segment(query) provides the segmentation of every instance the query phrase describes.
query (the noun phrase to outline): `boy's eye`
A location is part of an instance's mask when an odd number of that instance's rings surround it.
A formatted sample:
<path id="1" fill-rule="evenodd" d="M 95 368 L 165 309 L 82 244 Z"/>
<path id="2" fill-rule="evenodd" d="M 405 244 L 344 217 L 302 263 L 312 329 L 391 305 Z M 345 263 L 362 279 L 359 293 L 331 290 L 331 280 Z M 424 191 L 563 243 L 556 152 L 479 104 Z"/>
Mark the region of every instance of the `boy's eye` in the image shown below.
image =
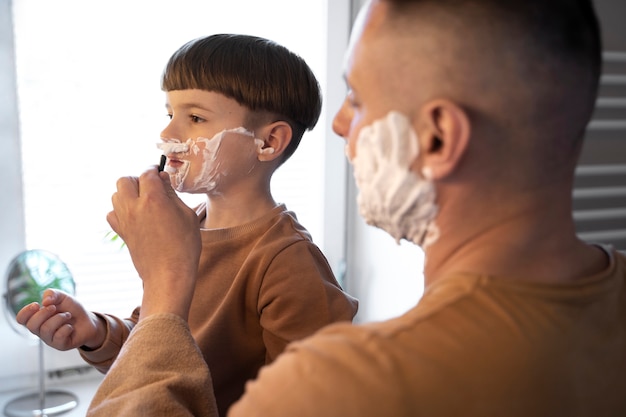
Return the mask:
<path id="1" fill-rule="evenodd" d="M 190 115 L 190 118 L 193 123 L 200 123 L 206 120 L 196 115 Z"/>
<path id="2" fill-rule="evenodd" d="M 169 114 L 166 114 L 166 117 L 171 120 L 173 116 L 171 113 L 167 113 Z"/>

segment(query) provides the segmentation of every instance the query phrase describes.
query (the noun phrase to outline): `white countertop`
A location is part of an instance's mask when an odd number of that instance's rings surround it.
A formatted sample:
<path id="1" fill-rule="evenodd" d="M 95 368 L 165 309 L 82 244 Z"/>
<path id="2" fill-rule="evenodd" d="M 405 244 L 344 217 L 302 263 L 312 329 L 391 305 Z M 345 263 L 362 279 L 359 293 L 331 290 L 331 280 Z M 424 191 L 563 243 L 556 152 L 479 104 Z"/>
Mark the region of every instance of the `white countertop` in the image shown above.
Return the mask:
<path id="1" fill-rule="evenodd" d="M 90 402 L 104 376 L 93 368 L 87 372 L 83 371 L 78 374 L 66 376 L 57 376 L 46 381 L 46 390 L 59 390 L 69 392 L 77 396 L 78 400 L 78 405 L 71 410 L 56 415 L 64 417 L 72 417 L 85 416 Z M 38 393 L 38 383 L 35 383 L 33 387 L 29 389 L 24 389 L 6 390 L 0 392 L 0 415 L 5 417 L 5 406 L 10 402 L 16 398 L 26 394 Z"/>

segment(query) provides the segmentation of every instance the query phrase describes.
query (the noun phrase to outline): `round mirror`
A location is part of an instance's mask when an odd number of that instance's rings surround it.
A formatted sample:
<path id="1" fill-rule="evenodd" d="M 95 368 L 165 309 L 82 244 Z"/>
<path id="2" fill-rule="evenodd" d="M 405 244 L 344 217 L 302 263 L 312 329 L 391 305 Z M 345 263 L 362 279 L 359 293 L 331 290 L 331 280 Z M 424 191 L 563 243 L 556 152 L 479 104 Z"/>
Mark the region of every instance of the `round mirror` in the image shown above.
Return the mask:
<path id="1" fill-rule="evenodd" d="M 10 263 L 6 275 L 6 290 L 5 294 L 6 310 L 10 316 L 9 321 L 14 329 L 23 334 L 30 334 L 24 327 L 19 325 L 15 320 L 17 313 L 25 306 L 33 302 L 41 302 L 43 292 L 49 288 L 61 290 L 72 295 L 75 293 L 75 282 L 67 266 L 55 255 L 45 250 L 28 250 L 17 255 Z M 77 397 L 71 393 L 59 390 L 46 390 L 43 360 L 43 342 L 39 338 L 39 391 L 16 398 L 5 405 L 4 414 L 11 417 L 36 416 L 47 416 L 60 414 L 75 408 L 78 403 Z"/>
<path id="2" fill-rule="evenodd" d="M 13 317 L 25 306 L 33 302 L 40 302 L 43 291 L 49 288 L 58 289 L 73 295 L 75 291 L 75 282 L 66 264 L 57 256 L 47 251 L 41 250 L 28 250 L 15 257 L 9 265 L 7 272 L 7 285 L 6 298 L 9 309 Z"/>

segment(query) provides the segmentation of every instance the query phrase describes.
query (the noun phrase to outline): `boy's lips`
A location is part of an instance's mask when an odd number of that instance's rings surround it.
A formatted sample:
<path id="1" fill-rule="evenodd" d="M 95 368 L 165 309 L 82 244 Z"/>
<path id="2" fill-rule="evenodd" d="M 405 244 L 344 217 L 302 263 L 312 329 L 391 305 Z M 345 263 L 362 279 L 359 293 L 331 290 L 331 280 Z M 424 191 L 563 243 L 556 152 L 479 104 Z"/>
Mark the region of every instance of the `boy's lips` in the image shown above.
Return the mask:
<path id="1" fill-rule="evenodd" d="M 174 158 L 168 157 L 168 165 L 174 168 L 180 168 L 184 163 L 184 161 Z"/>

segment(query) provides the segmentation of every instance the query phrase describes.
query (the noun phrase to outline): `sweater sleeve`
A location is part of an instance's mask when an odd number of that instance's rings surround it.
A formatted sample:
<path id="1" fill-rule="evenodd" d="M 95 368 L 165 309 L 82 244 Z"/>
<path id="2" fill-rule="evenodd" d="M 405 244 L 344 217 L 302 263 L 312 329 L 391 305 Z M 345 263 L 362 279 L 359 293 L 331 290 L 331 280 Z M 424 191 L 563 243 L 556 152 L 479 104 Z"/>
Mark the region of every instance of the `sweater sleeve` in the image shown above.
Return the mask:
<path id="1" fill-rule="evenodd" d="M 151 316 L 141 321 L 136 325 L 97 391 L 90 405 L 87 416 L 93 417 L 106 416 L 128 417 L 145 416 L 157 416 L 180 417 L 185 416 L 218 417 L 210 374 L 202 355 L 190 333 L 187 323 L 179 317 L 171 314 L 160 314 Z"/>
<path id="2" fill-rule="evenodd" d="M 106 337 L 102 346 L 94 350 L 90 350 L 83 348 L 78 349 L 81 356 L 87 363 L 93 366 L 102 373 L 106 373 L 109 369 L 116 358 L 123 344 L 127 339 L 131 331 L 138 321 L 140 309 L 138 306 L 133 312 L 130 318 L 126 319 L 121 319 L 111 315 L 95 313 L 106 325 Z"/>
<path id="3" fill-rule="evenodd" d="M 308 241 L 299 241 L 286 247 L 275 256 L 265 274 L 259 295 L 258 306 L 261 325 L 263 329 L 263 337 L 267 352 L 266 363 L 272 362 L 285 348 L 288 343 L 309 336 L 329 324 L 340 321 L 351 322 L 357 311 L 358 302 L 342 290 L 336 280 L 326 259 L 317 246 Z"/>

